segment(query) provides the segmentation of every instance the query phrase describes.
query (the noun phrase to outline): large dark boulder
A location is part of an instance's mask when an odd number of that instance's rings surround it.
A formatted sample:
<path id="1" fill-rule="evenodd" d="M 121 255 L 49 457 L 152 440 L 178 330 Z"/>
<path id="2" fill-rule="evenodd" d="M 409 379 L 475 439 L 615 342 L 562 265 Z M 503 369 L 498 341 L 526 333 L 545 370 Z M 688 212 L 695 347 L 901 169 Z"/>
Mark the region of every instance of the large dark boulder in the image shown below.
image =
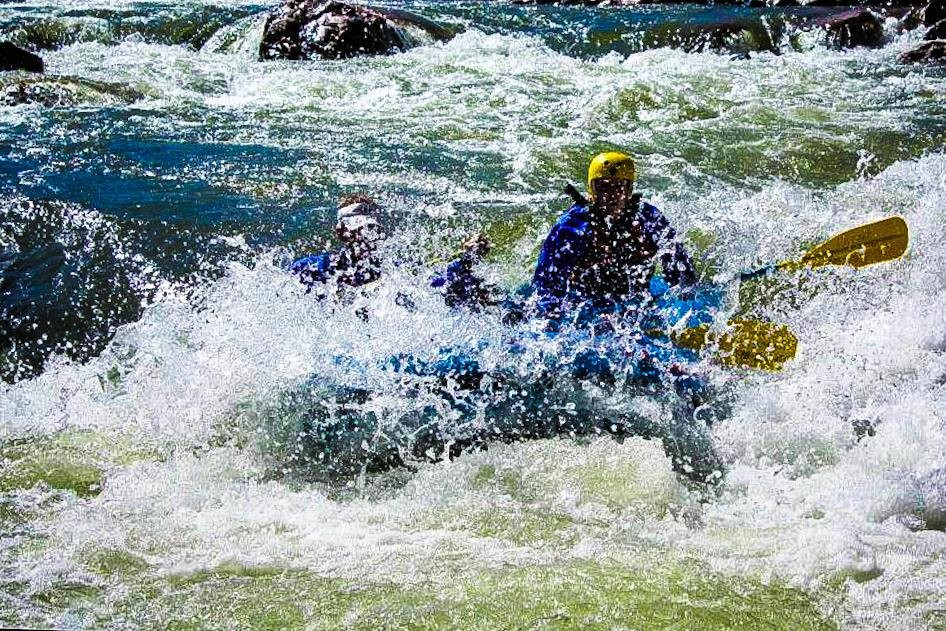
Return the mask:
<path id="1" fill-rule="evenodd" d="M 38 73 L 44 72 L 44 64 L 42 59 L 38 56 L 20 48 L 9 42 L 0 42 L 0 71 L 24 71 Z"/>
<path id="2" fill-rule="evenodd" d="M 925 35 L 923 39 L 930 40 L 935 40 L 946 39 L 946 18 L 933 25 Z"/>
<path id="3" fill-rule="evenodd" d="M 801 28 L 806 30 L 819 29 L 824 31 L 827 45 L 836 48 L 848 48 L 861 46 L 872 47 L 881 47 L 884 43 L 884 32 L 881 20 L 872 12 L 862 7 L 858 7 L 829 15 L 812 19 L 802 24 Z"/>
<path id="4" fill-rule="evenodd" d="M 902 53 L 899 58 L 900 63 L 946 63 L 946 40 L 933 40 L 925 43 L 915 49 Z"/>
<path id="5" fill-rule="evenodd" d="M 264 60 L 273 59 L 341 59 L 364 55 L 381 55 L 402 51 L 408 48 L 407 38 L 392 20 L 379 10 L 334 1 L 320 2 L 309 0 L 291 0 L 271 13 L 265 25 L 263 38 L 260 47 L 260 58 Z"/>

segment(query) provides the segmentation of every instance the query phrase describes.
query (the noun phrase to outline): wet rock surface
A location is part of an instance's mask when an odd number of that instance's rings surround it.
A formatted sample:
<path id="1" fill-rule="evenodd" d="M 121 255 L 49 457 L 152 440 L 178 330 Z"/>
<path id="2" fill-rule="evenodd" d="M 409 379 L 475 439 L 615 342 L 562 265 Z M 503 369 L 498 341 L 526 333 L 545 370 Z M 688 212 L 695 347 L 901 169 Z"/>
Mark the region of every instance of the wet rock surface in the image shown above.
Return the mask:
<path id="1" fill-rule="evenodd" d="M 946 63 L 946 40 L 934 40 L 925 43 L 914 49 L 905 52 L 900 55 L 899 60 L 902 63 L 937 63 L 941 64 Z"/>
<path id="2" fill-rule="evenodd" d="M 649 31 L 644 35 L 643 42 L 646 48 L 669 46 L 690 52 L 713 52 L 734 54 L 744 56 L 752 52 L 777 52 L 779 39 L 784 29 L 784 23 L 778 20 L 766 24 L 759 20 L 743 19 L 732 19 L 703 23 L 670 22 L 663 26 Z"/>
<path id="3" fill-rule="evenodd" d="M 9 42 L 0 42 L 0 71 L 23 71 L 35 73 L 42 73 L 44 70 L 44 62 L 40 57 Z"/>
<path id="4" fill-rule="evenodd" d="M 447 41 L 453 38 L 456 34 L 456 30 L 445 26 L 421 15 L 404 10 L 392 8 L 386 8 L 382 9 L 378 9 L 387 19 L 393 22 L 398 26 L 404 29 L 413 29 L 424 32 L 428 36 L 437 41 Z"/>
<path id="5" fill-rule="evenodd" d="M 608 7 L 619 7 L 634 6 L 644 4 L 678 4 L 682 0 L 648 0 L 644 1 L 638 0 L 512 0 L 512 4 L 523 5 L 538 5 L 547 6 L 551 5 L 562 6 Z M 695 4 L 709 4 L 709 2 L 701 1 L 696 1 Z M 727 2 L 721 2 L 718 4 L 727 4 Z"/>
<path id="6" fill-rule="evenodd" d="M 861 46 L 870 47 L 878 47 L 884 45 L 884 35 L 882 22 L 878 16 L 871 11 L 862 7 L 858 7 L 826 16 L 812 19 L 800 25 L 801 30 L 820 29 L 824 31 L 827 45 L 834 48 L 849 48 Z"/>
<path id="7" fill-rule="evenodd" d="M 923 25 L 923 7 L 889 7 L 884 10 L 883 14 L 885 18 L 894 18 L 897 22 L 896 30 L 901 33 L 905 31 L 913 30 Z"/>
<path id="8" fill-rule="evenodd" d="M 49 77 L 17 73 L 0 78 L 0 105 L 12 106 L 28 104 L 36 104 L 46 107 L 69 107 L 79 105 L 105 105 L 128 104 L 141 99 L 145 96 L 142 92 L 125 85 L 108 83 L 70 77 Z"/>
<path id="9" fill-rule="evenodd" d="M 270 14 L 265 26 L 259 54 L 262 60 L 279 59 L 303 60 L 314 59 L 342 59 L 365 55 L 384 55 L 406 50 L 411 44 L 409 37 L 399 28 L 398 22 L 408 23 L 429 33 L 436 38 L 446 38 L 449 33 L 434 23 L 403 11 L 387 11 L 333 1 L 291 0 Z"/>
<path id="10" fill-rule="evenodd" d="M 801 6 L 799 0 L 749 0 L 748 6 L 755 8 L 776 7 L 780 8 Z"/>
<path id="11" fill-rule="evenodd" d="M 924 21 L 924 26 L 932 26 L 943 20 L 946 20 L 946 0 L 933 0 L 927 5 L 923 11 Z"/>
<path id="12" fill-rule="evenodd" d="M 620 6 L 638 4 L 634 2 L 625 2 L 621 0 L 529 0 L 512 0 L 512 4 L 521 5 L 548 5 L 571 6 Z"/>
<path id="13" fill-rule="evenodd" d="M 902 18 L 917 13 L 911 28 L 918 27 L 922 19 L 919 6 L 850 7 L 850 0 L 843 1 L 846 6 L 836 6 L 836 0 L 818 0 L 817 4 L 808 3 L 801 5 L 795 0 L 749 0 L 749 7 L 774 9 L 763 14 L 753 12 L 735 16 L 714 14 L 714 9 L 691 12 L 680 19 L 670 19 L 650 28 L 645 26 L 639 40 L 642 49 L 669 47 L 691 52 L 713 52 L 745 58 L 753 53 L 762 52 L 780 53 L 787 49 L 803 46 L 794 38 L 799 32 L 812 31 L 820 35 L 823 45 L 837 49 L 860 47 L 882 47 L 886 42 L 883 21 L 887 15 Z M 591 5 L 599 7 L 620 6 L 628 0 L 606 0 L 602 2 L 590 2 L 586 0 L 566 0 L 560 3 L 552 3 L 545 0 L 511 0 L 519 4 L 548 4 Z M 642 2 L 639 4 L 670 4 L 666 3 Z"/>

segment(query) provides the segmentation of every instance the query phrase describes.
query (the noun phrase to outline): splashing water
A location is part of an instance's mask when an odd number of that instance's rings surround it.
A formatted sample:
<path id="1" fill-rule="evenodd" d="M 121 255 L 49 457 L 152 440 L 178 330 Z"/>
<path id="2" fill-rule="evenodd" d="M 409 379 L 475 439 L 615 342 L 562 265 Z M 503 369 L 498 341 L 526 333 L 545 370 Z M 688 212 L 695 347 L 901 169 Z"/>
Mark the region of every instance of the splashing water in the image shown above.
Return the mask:
<path id="1" fill-rule="evenodd" d="M 418 3 L 409 7 L 458 30 L 457 37 L 390 57 L 342 62 L 260 63 L 253 58 L 264 7 L 251 3 L 50 3 L 34 1 L 3 5 L 0 24 L 15 40 L 44 49 L 49 72 L 102 85 L 131 87 L 142 96 L 133 101 L 99 98 L 52 108 L 27 105 L 0 108 L 0 270 L 3 274 L 0 415 L 0 623 L 58 627 L 357 628 L 665 627 L 710 628 L 939 628 L 946 623 L 946 361 L 946 165 L 943 73 L 895 63 L 915 35 L 895 35 L 886 48 L 837 52 L 813 43 L 743 59 L 663 48 L 659 30 L 698 13 L 689 7 L 594 10 Z M 486 228 L 497 247 L 483 270 L 491 281 L 511 289 L 529 277 L 538 243 L 565 202 L 558 192 L 565 181 L 580 181 L 589 155 L 602 148 L 623 148 L 639 156 L 640 188 L 670 217 L 697 257 L 705 283 L 797 254 L 837 231 L 894 213 L 907 218 L 911 251 L 898 262 L 858 271 L 828 268 L 778 280 L 774 288 L 732 290 L 725 311 L 785 322 L 801 340 L 798 357 L 779 373 L 763 374 L 700 363 L 698 369 L 727 401 L 710 434 L 726 475 L 711 489 L 678 475 L 658 440 L 560 437 L 488 447 L 450 460 L 326 477 L 324 447 L 297 438 L 316 412 L 381 420 L 382 438 L 423 412 L 445 425 L 467 423 L 437 392 L 384 367 L 390 356 L 437 357 L 442 347 L 469 346 L 487 367 L 519 368 L 520 390 L 535 386 L 539 346 L 525 358 L 507 353 L 509 330 L 498 314 L 453 311 L 426 287 L 431 263 L 445 260 L 466 231 Z M 294 255 L 325 248 L 337 194 L 360 190 L 375 193 L 395 231 L 384 282 L 338 303 L 315 301 L 284 268 Z M 563 380 L 594 400 L 651 421 L 673 417 L 673 403 L 645 393 L 610 400 L 596 388 Z M 501 424 L 508 417 L 483 414 L 471 422 Z M 739 8 L 738 17 L 776 19 Z"/>

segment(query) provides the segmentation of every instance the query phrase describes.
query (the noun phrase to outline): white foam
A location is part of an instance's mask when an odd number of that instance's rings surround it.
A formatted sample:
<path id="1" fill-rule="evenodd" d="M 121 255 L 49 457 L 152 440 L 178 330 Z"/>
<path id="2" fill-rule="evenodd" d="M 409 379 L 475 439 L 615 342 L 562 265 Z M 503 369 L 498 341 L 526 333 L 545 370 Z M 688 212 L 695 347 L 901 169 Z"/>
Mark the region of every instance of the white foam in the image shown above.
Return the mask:
<path id="1" fill-rule="evenodd" d="M 830 602 L 823 590 L 841 576 L 840 605 L 829 613 L 849 626 L 920 627 L 946 591 L 946 534 L 946 487 L 943 477 L 946 327 L 946 157 L 937 153 L 890 164 L 890 151 L 838 186 L 813 184 L 803 165 L 768 176 L 724 157 L 738 143 L 746 155 L 781 165 L 806 149 L 799 139 L 848 143 L 885 130 L 909 131 L 922 108 L 944 96 L 944 80 L 918 71 L 894 72 L 897 46 L 879 51 L 789 53 L 743 61 L 664 50 L 585 61 L 560 55 L 532 37 L 488 34 L 473 29 L 450 41 L 381 60 L 303 64 L 251 62 L 248 57 L 126 41 L 114 47 L 80 43 L 50 55 L 52 69 L 91 78 L 147 83 L 159 97 L 135 106 L 148 113 L 173 111 L 182 100 L 196 111 L 222 114 L 230 141 L 310 150 L 305 183 L 420 190 L 452 219 L 465 204 L 503 203 L 532 209 L 536 225 L 549 220 L 558 204 L 548 180 L 598 144 L 626 144 L 641 155 L 642 180 L 682 233 L 696 227 L 717 237 L 709 252 L 729 274 L 799 254 L 802 245 L 889 213 L 903 214 L 911 226 L 911 251 L 903 261 L 860 271 L 826 270 L 812 275 L 817 292 L 796 307 L 772 306 L 769 313 L 790 325 L 800 338 L 800 357 L 778 375 L 713 374 L 738 385 L 733 414 L 715 427 L 715 437 L 730 466 L 720 495 L 702 504 L 689 495 L 655 445 L 641 441 L 518 445 L 393 475 L 351 500 L 304 480 L 266 480 L 263 456 L 225 440 L 246 428 L 252 412 L 316 373 L 352 385 L 390 386 L 392 376 L 377 368 L 377 359 L 402 352 L 427 353 L 458 340 L 503 339 L 496 318 L 454 314 L 424 288 L 424 271 L 392 268 L 389 282 L 337 309 L 318 303 L 266 253 L 250 266 L 233 264 L 224 278 L 195 288 L 168 287 L 137 323 L 122 328 L 105 354 L 81 367 L 58 359 L 36 380 L 0 387 L 0 436 L 42 436 L 67 427 L 133 434 L 166 447 L 167 459 L 110 470 L 101 496 L 63 501 L 62 510 L 45 516 L 55 546 L 16 567 L 15 576 L 39 589 L 58 581 L 90 581 L 76 558 L 85 546 L 109 545 L 142 554 L 159 575 L 214 567 L 226 561 L 297 568 L 362 581 L 438 576 L 437 564 L 554 563 L 572 557 L 607 557 L 642 548 L 698 558 L 725 572 L 791 582 Z M 427 146 L 467 167 L 496 166 L 496 183 L 404 161 L 380 167 L 361 142 L 382 133 L 392 144 Z M 513 521 L 525 513 L 561 518 L 569 538 L 523 542 L 478 532 L 476 518 L 492 511 Z M 492 478 L 483 492 L 481 472 L 487 468 L 511 475 L 523 494 L 504 493 Z M 587 502 L 576 489 L 593 473 L 617 482 L 593 489 Z M 393 211 L 422 216 L 424 206 L 391 197 Z M 180 120 L 170 115 L 148 124 L 172 137 Z M 877 434 L 857 441 L 851 423 L 869 420 Z M 406 292 L 419 306 L 413 313 L 397 306 L 397 292 Z M 635 492 L 617 493 L 629 475 L 625 460 L 633 461 Z M 356 313 L 362 305 L 373 314 L 366 324 Z"/>

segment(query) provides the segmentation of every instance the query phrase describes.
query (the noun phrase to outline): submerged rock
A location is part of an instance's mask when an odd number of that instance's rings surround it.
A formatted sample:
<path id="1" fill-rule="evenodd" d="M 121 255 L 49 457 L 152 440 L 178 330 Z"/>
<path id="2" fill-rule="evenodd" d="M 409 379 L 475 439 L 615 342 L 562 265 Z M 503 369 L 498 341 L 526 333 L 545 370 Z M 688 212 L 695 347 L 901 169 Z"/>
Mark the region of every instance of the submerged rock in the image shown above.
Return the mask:
<path id="1" fill-rule="evenodd" d="M 512 0 L 513 4 L 528 5 L 548 5 L 571 6 L 604 7 L 631 7 L 641 5 L 667 5 L 684 3 L 706 5 L 738 5 L 743 4 L 742 0 L 722 0 L 715 2 L 708 0 Z M 795 0 L 782 0 L 789 3 Z"/>
<path id="2" fill-rule="evenodd" d="M 915 7 L 888 7 L 884 9 L 884 16 L 887 18 L 894 18 L 897 22 L 896 30 L 900 33 L 918 28 L 923 25 L 923 9 Z"/>
<path id="3" fill-rule="evenodd" d="M 22 49 L 9 42 L 0 42 L 0 71 L 23 71 L 37 73 L 42 73 L 44 70 L 44 62 L 40 57 L 32 53 Z"/>
<path id="4" fill-rule="evenodd" d="M 827 45 L 836 48 L 849 48 L 861 46 L 872 47 L 878 47 L 884 45 L 884 34 L 882 22 L 874 13 L 862 7 L 859 7 L 826 16 L 813 19 L 801 25 L 802 30 L 820 29 L 825 32 Z"/>
<path id="5" fill-rule="evenodd" d="M 144 93 L 125 85 L 108 83 L 70 77 L 37 77 L 17 73 L 0 79 L 0 105 L 12 106 L 26 104 L 38 104 L 47 107 L 68 107 L 83 104 L 107 105 L 112 104 L 127 104 L 144 98 Z"/>
<path id="6" fill-rule="evenodd" d="M 525 5 L 544 5 L 606 7 L 622 7 L 642 5 L 677 4 L 685 3 L 706 5 L 715 4 L 727 4 L 740 5 L 745 3 L 741 0 L 719 0 L 715 2 L 708 0 L 512 0 L 512 4 Z M 771 0 L 782 6 L 789 6 L 785 3 L 795 3 L 790 6 L 797 6 L 797 0 Z M 760 1 L 764 3 L 767 0 L 749 0 L 756 2 Z"/>
<path id="7" fill-rule="evenodd" d="M 607 4 L 613 6 L 615 5 L 620 6 L 624 5 L 637 4 L 636 2 L 617 0 L 612 4 L 609 0 L 512 0 L 512 4 L 519 5 L 549 5 L 572 6 L 598 6 Z"/>
<path id="8" fill-rule="evenodd" d="M 758 20 L 740 19 L 729 19 L 705 23 L 689 23 L 671 22 L 649 31 L 644 35 L 643 42 L 646 48 L 666 46 L 677 48 L 690 52 L 714 52 L 736 54 L 745 57 L 748 53 L 765 51 L 778 52 L 778 40 L 783 29 L 783 22 L 776 20 L 769 24 Z"/>
<path id="9" fill-rule="evenodd" d="M 453 38 L 456 33 L 456 31 L 446 27 L 430 19 L 408 11 L 392 8 L 376 9 L 383 14 L 386 18 L 402 28 L 409 29 L 415 29 L 424 32 L 428 36 L 436 41 L 447 41 Z"/>
<path id="10" fill-rule="evenodd" d="M 259 54 L 262 60 L 277 59 L 307 60 L 315 58 L 341 59 L 364 55 L 384 55 L 402 51 L 412 47 L 411 37 L 400 27 L 407 26 L 421 30 L 436 40 L 448 39 L 452 34 L 445 28 L 425 18 L 400 10 L 376 9 L 329 0 L 325 2 L 310 0 L 291 0 L 270 14 L 265 25 Z"/>
<path id="11" fill-rule="evenodd" d="M 810 2 L 806 2 L 804 6 L 813 7 L 830 7 L 832 8 L 847 7 L 851 6 L 851 2 L 844 0 L 811 0 Z"/>
<path id="12" fill-rule="evenodd" d="M 927 42 L 916 48 L 905 52 L 900 55 L 899 60 L 902 63 L 946 63 L 946 40 L 939 39 Z"/>

